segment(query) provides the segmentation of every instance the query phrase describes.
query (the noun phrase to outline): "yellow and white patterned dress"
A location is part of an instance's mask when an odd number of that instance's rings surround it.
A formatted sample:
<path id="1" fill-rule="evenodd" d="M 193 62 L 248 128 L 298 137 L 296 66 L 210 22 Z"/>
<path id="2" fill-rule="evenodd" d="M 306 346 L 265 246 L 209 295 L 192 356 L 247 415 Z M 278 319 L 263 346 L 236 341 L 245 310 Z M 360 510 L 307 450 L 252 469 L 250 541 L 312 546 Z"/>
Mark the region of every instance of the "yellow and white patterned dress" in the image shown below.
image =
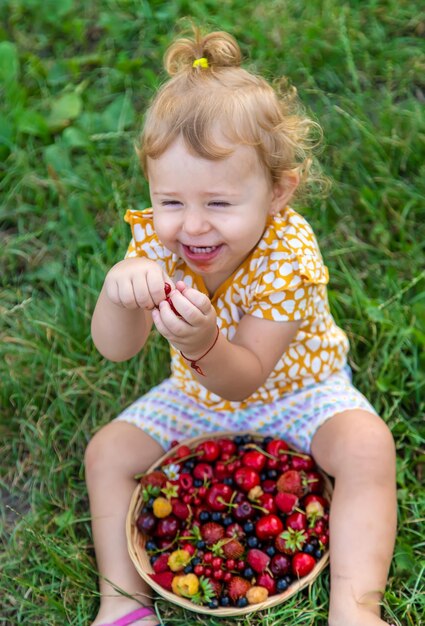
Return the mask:
<path id="1" fill-rule="evenodd" d="M 264 385 L 242 402 L 227 401 L 206 389 L 196 380 L 189 365 L 172 346 L 171 378 L 175 386 L 207 408 L 222 411 L 232 411 L 256 404 L 269 404 L 284 396 L 326 379 L 344 368 L 349 347 L 347 336 L 336 324 L 330 312 L 327 295 L 328 271 L 323 262 L 315 236 L 308 222 L 290 207 L 269 218 L 264 234 L 257 246 L 239 267 L 214 293 L 211 300 L 217 314 L 217 322 L 221 332 L 231 341 L 244 314 L 279 322 L 302 320 L 296 337 L 276 365 Z M 194 273 L 181 258 L 164 247 L 154 231 L 152 208 L 141 211 L 128 210 L 124 219 L 130 224 L 133 237 L 125 257 L 144 256 L 159 263 L 164 270 L 174 281 L 180 280 L 209 295 L 202 278 Z"/>

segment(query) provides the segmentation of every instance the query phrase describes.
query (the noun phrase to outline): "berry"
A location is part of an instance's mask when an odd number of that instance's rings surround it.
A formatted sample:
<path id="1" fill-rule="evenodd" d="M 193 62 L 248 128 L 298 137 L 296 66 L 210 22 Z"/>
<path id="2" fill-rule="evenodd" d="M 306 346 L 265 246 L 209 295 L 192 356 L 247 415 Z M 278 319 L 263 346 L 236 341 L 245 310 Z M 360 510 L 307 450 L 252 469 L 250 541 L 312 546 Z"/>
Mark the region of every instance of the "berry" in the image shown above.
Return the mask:
<path id="1" fill-rule="evenodd" d="M 175 575 L 170 570 L 165 572 L 149 574 L 153 581 L 159 584 L 160 586 L 169 591 L 172 591 L 172 582 Z"/>
<path id="2" fill-rule="evenodd" d="M 183 569 L 190 562 L 191 558 L 190 553 L 183 549 L 179 549 L 171 553 L 168 558 L 168 566 L 173 572 L 177 572 Z"/>
<path id="3" fill-rule="evenodd" d="M 172 591 L 177 595 L 185 597 L 189 597 L 193 596 L 198 592 L 199 588 L 199 579 L 194 573 L 190 573 L 190 574 L 174 576 L 172 583 Z"/>
<path id="4" fill-rule="evenodd" d="M 222 483 L 215 483 L 207 492 L 205 500 L 210 509 L 216 511 L 222 511 L 226 510 L 228 504 L 232 496 L 233 491 L 231 487 Z"/>
<path id="5" fill-rule="evenodd" d="M 202 525 L 201 530 L 201 535 L 203 539 L 207 545 L 211 545 L 223 538 L 224 534 L 224 528 L 220 524 L 213 522 L 208 522 Z"/>
<path id="6" fill-rule="evenodd" d="M 314 567 L 316 563 L 314 557 L 308 554 L 302 553 L 298 553 L 293 556 L 292 561 L 292 570 L 293 574 L 299 578 L 303 577 L 310 573 Z"/>
<path id="7" fill-rule="evenodd" d="M 278 492 L 292 493 L 300 497 L 304 494 L 304 484 L 303 477 L 301 473 L 295 470 L 288 470 L 282 474 L 279 478 L 277 482 L 277 488 Z"/>
<path id="8" fill-rule="evenodd" d="M 168 565 L 168 559 L 170 555 L 170 553 L 166 552 L 158 556 L 153 564 L 153 568 L 155 573 L 159 573 L 164 572 L 170 569 Z"/>
<path id="9" fill-rule="evenodd" d="M 270 557 L 264 552 L 258 549 L 250 549 L 247 554 L 246 560 L 247 562 L 255 572 L 260 573 L 264 571 L 267 567 L 270 561 Z"/>
<path id="10" fill-rule="evenodd" d="M 246 597 L 240 597 L 236 602 L 236 606 L 239 608 L 243 608 L 248 605 L 248 601 Z"/>
<path id="11" fill-rule="evenodd" d="M 210 441 L 205 441 L 201 443 L 196 447 L 195 452 L 199 453 L 199 458 L 204 462 L 213 462 L 219 457 L 220 453 L 220 448 L 217 442 L 212 440 L 208 440 Z"/>
<path id="12" fill-rule="evenodd" d="M 280 593 L 286 591 L 286 590 L 288 587 L 288 582 L 283 578 L 276 580 L 276 590 Z"/>
<path id="13" fill-rule="evenodd" d="M 159 520 L 154 535 L 162 539 L 170 539 L 174 538 L 177 533 L 179 526 L 179 522 L 177 518 L 171 515 L 167 517 Z"/>
<path id="14" fill-rule="evenodd" d="M 236 539 L 232 539 L 225 543 L 222 548 L 224 554 L 227 559 L 238 559 L 242 556 L 244 552 L 244 548 L 242 544 Z"/>
<path id="15" fill-rule="evenodd" d="M 267 600 L 269 593 L 267 588 L 257 585 L 250 588 L 247 593 L 246 596 L 249 604 L 256 604 Z"/>
<path id="16" fill-rule="evenodd" d="M 251 584 L 245 579 L 239 576 L 234 576 L 230 581 L 227 586 L 228 590 L 228 594 L 232 601 L 236 603 L 237 600 L 241 598 L 245 598 L 246 594 L 251 587 Z"/>
<path id="17" fill-rule="evenodd" d="M 280 553 L 273 556 L 270 563 L 270 570 L 275 577 L 281 577 L 285 575 L 290 571 L 291 567 L 291 561 L 290 557 L 284 554 Z"/>
<path id="18" fill-rule="evenodd" d="M 136 523 L 138 530 L 146 535 L 153 534 L 156 526 L 156 520 L 155 516 L 151 513 L 146 511 L 141 513 L 138 518 Z"/>
<path id="19" fill-rule="evenodd" d="M 233 477 L 236 484 L 239 488 L 246 492 L 250 491 L 254 487 L 260 484 L 260 477 L 258 473 L 253 469 L 248 467 L 239 467 L 235 472 Z"/>
<path id="20" fill-rule="evenodd" d="M 269 539 L 274 537 L 278 535 L 283 529 L 283 525 L 281 520 L 275 514 L 269 514 L 262 517 L 256 522 L 255 527 L 256 536 L 261 540 Z"/>
<path id="21" fill-rule="evenodd" d="M 257 581 L 256 581 L 258 585 L 263 586 L 267 589 L 270 595 L 274 594 L 276 591 L 276 583 L 274 578 L 269 573 L 265 572 L 263 572 L 257 577 Z"/>
<path id="22" fill-rule="evenodd" d="M 265 455 L 258 451 L 254 450 L 247 452 L 243 454 L 242 458 L 242 462 L 243 466 L 247 467 L 259 472 L 263 469 L 266 464 L 267 459 Z"/>
<path id="23" fill-rule="evenodd" d="M 280 492 L 275 495 L 275 503 L 277 508 L 283 513 L 287 514 L 287 515 L 291 514 L 294 510 L 296 506 L 298 506 L 299 499 L 297 495 L 293 493 Z"/>
<path id="24" fill-rule="evenodd" d="M 156 518 L 164 518 L 168 516 L 172 511 L 172 506 L 169 500 L 163 497 L 157 497 L 153 503 L 153 513 Z"/>

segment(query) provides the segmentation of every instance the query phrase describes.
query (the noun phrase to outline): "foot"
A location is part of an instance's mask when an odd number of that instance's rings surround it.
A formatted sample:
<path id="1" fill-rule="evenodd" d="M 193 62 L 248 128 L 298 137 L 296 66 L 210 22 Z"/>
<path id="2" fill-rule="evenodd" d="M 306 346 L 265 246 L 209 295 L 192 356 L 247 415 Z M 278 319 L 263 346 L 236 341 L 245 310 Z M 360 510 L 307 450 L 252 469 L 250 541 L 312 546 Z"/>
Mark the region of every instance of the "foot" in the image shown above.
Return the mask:
<path id="1" fill-rule="evenodd" d="M 116 598 L 112 602 L 110 598 L 108 601 L 104 600 L 94 621 L 92 622 L 91 626 L 105 626 L 118 622 L 130 614 L 139 609 L 143 608 L 141 604 L 129 598 L 121 597 L 123 598 Z M 158 619 L 154 613 L 151 613 L 143 617 L 136 618 L 135 621 L 131 621 L 131 626 L 158 626 Z M 153 607 L 148 607 L 144 601 L 143 605 L 147 608 L 151 608 Z"/>
<path id="2" fill-rule="evenodd" d="M 384 621 L 377 615 L 373 612 L 363 610 L 355 613 L 356 614 L 344 615 L 346 616 L 340 615 L 337 620 L 330 615 L 329 618 L 329 626 L 389 626 L 388 622 Z M 395 626 L 393 623 L 391 626 Z"/>

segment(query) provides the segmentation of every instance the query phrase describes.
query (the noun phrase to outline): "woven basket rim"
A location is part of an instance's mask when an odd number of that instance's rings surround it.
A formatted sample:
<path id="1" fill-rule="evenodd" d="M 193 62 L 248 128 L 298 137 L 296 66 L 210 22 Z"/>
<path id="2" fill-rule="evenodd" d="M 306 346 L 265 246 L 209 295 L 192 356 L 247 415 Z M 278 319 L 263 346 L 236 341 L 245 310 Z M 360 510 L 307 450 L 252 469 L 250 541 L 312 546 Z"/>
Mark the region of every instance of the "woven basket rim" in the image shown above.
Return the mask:
<path id="1" fill-rule="evenodd" d="M 284 602 L 312 583 L 326 567 L 329 561 L 329 551 L 325 552 L 308 575 L 291 584 L 289 588 L 284 592 L 270 596 L 266 601 L 241 608 L 235 607 L 224 607 L 213 609 L 203 605 L 196 605 L 188 599 L 180 597 L 172 592 L 166 590 L 152 579 L 149 574 L 154 572 L 144 547 L 145 540 L 142 534 L 137 529 L 136 522 L 143 504 L 141 496 L 142 488 L 140 482 L 133 491 L 126 518 L 126 532 L 128 551 L 131 559 L 137 571 L 143 580 L 160 596 L 171 603 L 193 612 L 224 617 L 237 616 L 267 609 Z M 249 434 L 254 438 L 263 440 L 264 436 L 252 431 L 246 430 L 244 431 L 222 431 L 206 434 L 179 442 L 179 445 L 186 445 L 192 447 L 205 440 L 219 438 L 232 437 Z M 166 460 L 174 455 L 174 448 L 171 448 L 143 473 L 148 473 L 163 465 Z M 326 474 L 318 468 L 325 482 L 325 494 L 330 500 L 333 490 L 332 483 Z M 291 450 L 298 451 L 295 447 L 291 445 Z"/>

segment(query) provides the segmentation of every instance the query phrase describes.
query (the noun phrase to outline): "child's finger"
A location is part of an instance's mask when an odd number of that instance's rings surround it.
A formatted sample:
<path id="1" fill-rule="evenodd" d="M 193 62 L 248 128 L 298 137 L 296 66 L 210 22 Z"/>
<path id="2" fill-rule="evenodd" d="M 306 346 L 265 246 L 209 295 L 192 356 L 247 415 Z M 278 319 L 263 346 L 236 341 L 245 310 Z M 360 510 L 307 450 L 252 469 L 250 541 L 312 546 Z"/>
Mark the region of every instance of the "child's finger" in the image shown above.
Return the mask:
<path id="1" fill-rule="evenodd" d="M 185 297 L 205 315 L 209 313 L 212 307 L 210 299 L 204 294 L 196 289 L 190 287 L 186 287 L 186 288 L 182 293 Z"/>

